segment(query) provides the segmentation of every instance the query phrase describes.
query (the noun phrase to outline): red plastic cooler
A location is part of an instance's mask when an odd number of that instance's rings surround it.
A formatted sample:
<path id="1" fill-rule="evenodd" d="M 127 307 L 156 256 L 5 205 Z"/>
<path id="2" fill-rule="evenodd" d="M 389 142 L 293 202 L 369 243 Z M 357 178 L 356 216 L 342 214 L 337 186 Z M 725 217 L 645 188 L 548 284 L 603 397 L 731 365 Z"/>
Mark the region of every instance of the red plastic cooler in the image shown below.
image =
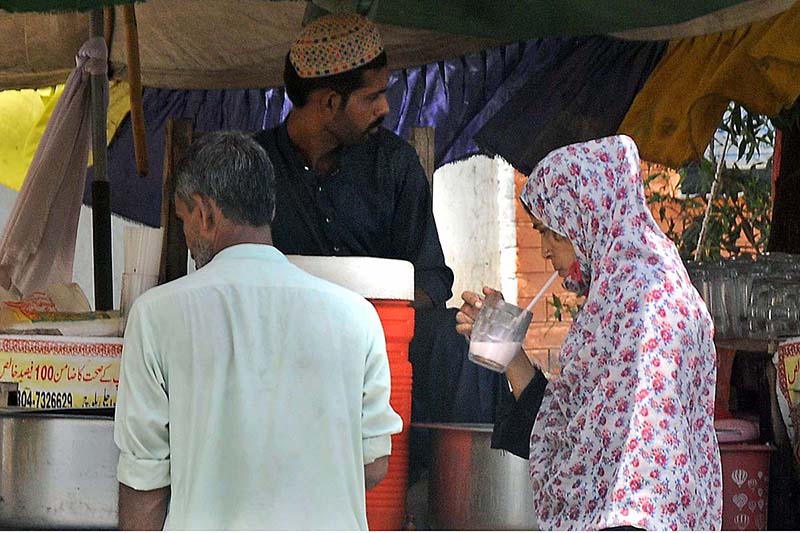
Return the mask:
<path id="1" fill-rule="evenodd" d="M 370 530 L 401 530 L 405 516 L 409 452 L 409 430 L 411 422 L 412 367 L 408 360 L 408 348 L 414 331 L 414 311 L 411 305 L 414 293 L 414 276 L 413 265 L 407 261 L 361 257 L 289 256 L 290 261 L 299 267 L 314 275 L 350 289 L 368 299 L 375 307 L 384 329 L 391 376 L 391 391 L 390 404 L 403 420 L 403 432 L 392 437 L 392 451 L 387 474 L 383 481 L 366 494 L 367 519 Z"/>
<path id="2" fill-rule="evenodd" d="M 408 300 L 395 300 L 369 299 L 375 306 L 383 326 L 387 344 L 391 378 L 391 392 L 390 405 L 403 419 L 403 432 L 392 437 L 392 448 L 387 475 L 381 483 L 369 491 L 366 499 L 368 524 L 371 530 L 401 530 L 405 515 L 409 450 L 409 430 L 411 422 L 412 367 L 408 360 L 408 347 L 413 335 L 414 323 L 414 311 Z"/>

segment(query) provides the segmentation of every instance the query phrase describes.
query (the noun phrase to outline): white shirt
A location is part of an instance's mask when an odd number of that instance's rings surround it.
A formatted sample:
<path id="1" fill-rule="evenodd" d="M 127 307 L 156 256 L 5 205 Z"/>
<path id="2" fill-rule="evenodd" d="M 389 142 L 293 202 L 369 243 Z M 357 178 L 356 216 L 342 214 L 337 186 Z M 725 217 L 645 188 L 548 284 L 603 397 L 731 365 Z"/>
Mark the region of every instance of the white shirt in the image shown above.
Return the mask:
<path id="1" fill-rule="evenodd" d="M 154 289 L 138 298 L 130 313 L 125 338 L 115 419 L 115 440 L 120 450 L 118 480 L 136 490 L 151 490 L 171 485 L 171 496 L 165 529 L 367 529 L 363 465 L 391 452 L 390 435 L 402 431 L 402 420 L 389 406 L 390 376 L 382 325 L 373 306 L 357 294 L 312 276 L 290 264 L 278 250 L 270 246 L 249 244 L 226 248 L 199 271 Z"/>

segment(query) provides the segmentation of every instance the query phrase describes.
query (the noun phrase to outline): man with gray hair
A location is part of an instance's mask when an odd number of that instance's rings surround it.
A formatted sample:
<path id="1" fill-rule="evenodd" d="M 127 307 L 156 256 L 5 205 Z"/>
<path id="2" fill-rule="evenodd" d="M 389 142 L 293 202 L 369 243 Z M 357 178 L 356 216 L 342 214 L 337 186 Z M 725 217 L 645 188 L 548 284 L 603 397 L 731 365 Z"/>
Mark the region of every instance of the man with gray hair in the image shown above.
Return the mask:
<path id="1" fill-rule="evenodd" d="M 390 435 L 401 431 L 402 421 L 389 405 L 390 378 L 383 331 L 375 309 L 362 297 L 297 269 L 272 245 L 271 224 L 275 209 L 275 174 L 266 153 L 250 136 L 235 132 L 208 133 L 190 146 L 176 176 L 176 208 L 198 271 L 144 293 L 133 305 L 126 328 L 114 433 L 120 455 L 118 467 L 120 528 L 125 529 L 328 529 L 366 530 L 365 490 L 384 478 L 391 449 Z"/>

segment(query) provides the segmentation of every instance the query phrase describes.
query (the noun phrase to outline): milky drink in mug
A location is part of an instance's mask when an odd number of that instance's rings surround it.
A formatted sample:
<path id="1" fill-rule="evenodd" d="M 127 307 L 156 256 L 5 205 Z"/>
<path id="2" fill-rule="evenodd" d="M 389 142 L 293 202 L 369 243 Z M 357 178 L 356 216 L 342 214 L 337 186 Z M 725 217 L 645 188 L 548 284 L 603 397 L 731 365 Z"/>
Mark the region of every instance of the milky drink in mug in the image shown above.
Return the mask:
<path id="1" fill-rule="evenodd" d="M 482 307 L 475 321 L 471 335 L 469 358 L 472 362 L 498 372 L 504 372 L 521 347 L 532 318 L 531 312 L 504 301 L 496 293 L 492 293 L 484 299 Z"/>
<path id="2" fill-rule="evenodd" d="M 499 372 L 504 372 L 507 366 L 517 353 L 521 347 L 521 342 L 476 342 L 472 341 L 470 345 L 469 359 L 475 363 Z"/>

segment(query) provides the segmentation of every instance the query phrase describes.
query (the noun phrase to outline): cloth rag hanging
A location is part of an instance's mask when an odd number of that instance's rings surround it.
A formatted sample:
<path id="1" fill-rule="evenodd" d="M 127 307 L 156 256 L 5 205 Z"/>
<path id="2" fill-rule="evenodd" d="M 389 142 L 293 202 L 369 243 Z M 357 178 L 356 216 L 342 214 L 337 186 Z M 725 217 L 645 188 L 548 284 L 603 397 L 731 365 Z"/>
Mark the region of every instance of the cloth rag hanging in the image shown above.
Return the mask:
<path id="1" fill-rule="evenodd" d="M 107 86 L 107 47 L 102 37 L 94 37 L 85 42 L 76 56 L 77 66 L 71 73 L 36 152 L 22 188 L 7 222 L 0 246 L 0 284 L 7 289 L 23 294 L 45 289 L 54 283 L 69 283 L 72 279 L 75 245 L 91 138 L 90 74 L 102 74 Z"/>
<path id="2" fill-rule="evenodd" d="M 800 2 L 777 16 L 729 31 L 670 42 L 668 49 L 634 100 L 618 131 L 634 138 L 639 146 L 642 158 L 677 168 L 688 161 L 701 158 L 716 129 L 729 101 L 733 100 L 745 106 L 749 111 L 774 116 L 794 103 L 800 94 Z"/>

